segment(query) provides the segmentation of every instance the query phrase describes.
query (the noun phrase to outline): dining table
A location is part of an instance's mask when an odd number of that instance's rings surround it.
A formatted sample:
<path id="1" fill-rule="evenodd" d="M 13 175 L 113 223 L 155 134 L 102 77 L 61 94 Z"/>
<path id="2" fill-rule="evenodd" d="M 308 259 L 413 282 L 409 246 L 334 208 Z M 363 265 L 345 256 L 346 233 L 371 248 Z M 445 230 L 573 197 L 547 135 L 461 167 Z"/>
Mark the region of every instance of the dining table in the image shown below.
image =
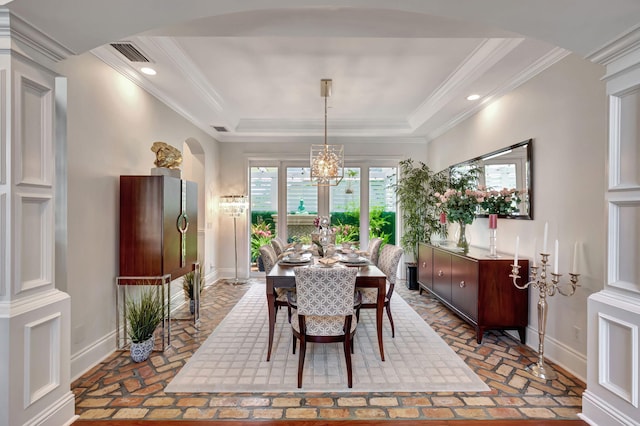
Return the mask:
<path id="1" fill-rule="evenodd" d="M 381 359 L 383 361 L 385 360 L 382 334 L 382 328 L 384 309 L 384 305 L 386 294 L 386 275 L 376 266 L 368 263 L 364 265 L 348 266 L 338 263 L 332 267 L 358 267 L 358 272 L 356 279 L 356 287 L 371 288 L 377 288 L 376 321 L 377 335 Z M 270 361 L 273 343 L 276 317 L 275 294 L 274 288 L 296 288 L 294 270 L 295 266 L 303 266 L 305 265 L 285 264 L 278 262 L 266 276 L 266 292 L 268 308 L 269 332 L 267 357 L 267 361 Z M 320 267 L 317 257 L 313 257 L 305 267 Z"/>

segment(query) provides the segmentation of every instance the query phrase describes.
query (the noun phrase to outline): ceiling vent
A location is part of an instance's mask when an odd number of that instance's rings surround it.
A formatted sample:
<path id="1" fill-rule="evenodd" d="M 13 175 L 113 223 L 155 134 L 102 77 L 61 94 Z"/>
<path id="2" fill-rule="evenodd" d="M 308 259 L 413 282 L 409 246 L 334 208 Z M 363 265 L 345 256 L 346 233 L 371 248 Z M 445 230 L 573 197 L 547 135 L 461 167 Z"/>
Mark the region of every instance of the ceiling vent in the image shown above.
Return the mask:
<path id="1" fill-rule="evenodd" d="M 221 132 L 228 132 L 228 129 L 226 127 L 222 126 L 212 126 L 216 131 Z"/>
<path id="2" fill-rule="evenodd" d="M 129 42 L 118 42 L 109 44 L 131 62 L 142 62 L 147 63 L 151 62 L 136 46 Z"/>

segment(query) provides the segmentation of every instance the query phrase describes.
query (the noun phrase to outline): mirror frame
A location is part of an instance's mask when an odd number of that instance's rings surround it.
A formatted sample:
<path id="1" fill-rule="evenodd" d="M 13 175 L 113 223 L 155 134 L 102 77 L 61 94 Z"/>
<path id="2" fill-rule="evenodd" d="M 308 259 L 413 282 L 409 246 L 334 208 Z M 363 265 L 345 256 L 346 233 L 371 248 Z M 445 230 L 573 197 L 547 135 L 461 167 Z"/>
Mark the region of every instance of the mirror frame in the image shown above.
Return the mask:
<path id="1" fill-rule="evenodd" d="M 456 167 L 468 164 L 479 163 L 481 165 L 486 158 L 495 156 L 503 152 L 526 146 L 526 159 L 525 163 L 526 171 L 526 178 L 529 184 L 527 191 L 527 197 L 529 201 L 529 207 L 528 214 L 522 214 L 515 216 L 498 215 L 499 218 L 505 218 L 521 220 L 533 220 L 534 203 L 533 180 L 534 176 L 533 171 L 533 140 L 532 138 L 482 155 L 453 165 L 449 167 L 449 174 Z M 476 213 L 475 218 L 487 218 L 489 214 Z"/>

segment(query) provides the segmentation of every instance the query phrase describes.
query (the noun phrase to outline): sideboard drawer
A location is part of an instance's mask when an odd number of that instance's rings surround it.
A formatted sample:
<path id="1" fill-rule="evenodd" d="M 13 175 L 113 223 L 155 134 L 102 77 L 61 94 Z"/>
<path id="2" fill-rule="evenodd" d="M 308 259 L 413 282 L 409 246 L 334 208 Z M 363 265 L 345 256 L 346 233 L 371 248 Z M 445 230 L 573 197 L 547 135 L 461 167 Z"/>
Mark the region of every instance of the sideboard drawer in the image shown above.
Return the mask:
<path id="1" fill-rule="evenodd" d="M 440 250 L 434 250 L 433 257 L 433 289 L 434 293 L 447 302 L 451 302 L 451 254 Z"/>
<path id="2" fill-rule="evenodd" d="M 423 289 L 428 290 L 433 290 L 433 251 L 432 247 L 422 244 L 419 245 L 418 264 L 418 281 L 420 288 L 420 294 Z"/>
<path id="3" fill-rule="evenodd" d="M 462 313 L 467 315 L 473 320 L 477 322 L 478 318 L 478 263 L 473 260 L 456 256 L 452 256 L 451 265 L 452 272 L 451 287 L 451 301 Z"/>

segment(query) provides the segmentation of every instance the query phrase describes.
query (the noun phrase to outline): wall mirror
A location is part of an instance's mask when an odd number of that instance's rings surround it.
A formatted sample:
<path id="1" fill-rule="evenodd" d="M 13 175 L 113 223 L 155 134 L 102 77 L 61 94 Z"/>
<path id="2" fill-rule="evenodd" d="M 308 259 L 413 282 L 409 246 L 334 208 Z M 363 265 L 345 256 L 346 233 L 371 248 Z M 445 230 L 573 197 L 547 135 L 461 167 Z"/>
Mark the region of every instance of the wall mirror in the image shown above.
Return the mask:
<path id="1" fill-rule="evenodd" d="M 533 139 L 529 139 L 511 146 L 450 166 L 450 173 L 467 170 L 473 163 L 481 169 L 478 185 L 483 185 L 490 189 L 515 188 L 522 190 L 522 200 L 519 206 L 519 212 L 512 214 L 509 218 L 533 220 L 533 185 L 532 162 L 532 145 Z M 477 214 L 476 217 L 487 217 L 487 214 Z"/>

